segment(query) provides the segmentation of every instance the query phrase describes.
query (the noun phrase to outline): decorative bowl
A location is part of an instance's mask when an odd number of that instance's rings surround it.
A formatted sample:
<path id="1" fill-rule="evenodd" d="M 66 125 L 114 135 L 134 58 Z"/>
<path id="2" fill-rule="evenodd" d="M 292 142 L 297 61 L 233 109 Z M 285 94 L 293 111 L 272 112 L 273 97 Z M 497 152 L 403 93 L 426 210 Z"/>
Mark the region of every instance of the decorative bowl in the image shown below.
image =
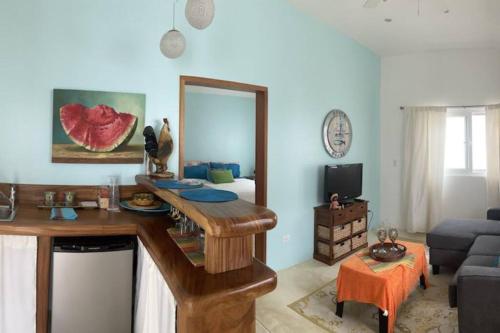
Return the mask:
<path id="1" fill-rule="evenodd" d="M 147 206 L 151 206 L 154 202 L 154 195 L 150 193 L 135 193 L 133 196 L 133 203 L 138 206 L 142 206 L 146 207 Z"/>

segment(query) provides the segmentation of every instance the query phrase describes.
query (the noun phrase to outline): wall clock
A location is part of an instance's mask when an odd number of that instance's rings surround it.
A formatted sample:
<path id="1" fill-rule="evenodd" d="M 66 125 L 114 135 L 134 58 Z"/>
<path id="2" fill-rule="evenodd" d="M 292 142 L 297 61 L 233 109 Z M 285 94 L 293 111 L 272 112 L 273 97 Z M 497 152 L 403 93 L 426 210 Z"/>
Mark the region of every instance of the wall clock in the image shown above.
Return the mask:
<path id="1" fill-rule="evenodd" d="M 335 109 L 329 112 L 325 119 L 323 126 L 323 142 L 328 153 L 335 158 L 340 158 L 346 155 L 350 148 L 352 140 L 352 127 L 348 116 L 343 111 Z"/>

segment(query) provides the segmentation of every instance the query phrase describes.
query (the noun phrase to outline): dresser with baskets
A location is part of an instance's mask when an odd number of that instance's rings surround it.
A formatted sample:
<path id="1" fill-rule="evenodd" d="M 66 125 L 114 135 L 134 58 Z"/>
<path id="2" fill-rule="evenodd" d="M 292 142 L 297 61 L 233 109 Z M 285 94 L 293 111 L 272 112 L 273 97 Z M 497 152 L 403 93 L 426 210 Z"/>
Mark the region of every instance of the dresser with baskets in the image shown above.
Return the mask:
<path id="1" fill-rule="evenodd" d="M 332 265 L 336 262 L 348 256 L 358 250 L 367 246 L 367 225 L 368 201 L 358 200 L 340 210 L 330 210 L 328 205 L 319 206 L 314 208 L 314 258 L 327 264 Z"/>

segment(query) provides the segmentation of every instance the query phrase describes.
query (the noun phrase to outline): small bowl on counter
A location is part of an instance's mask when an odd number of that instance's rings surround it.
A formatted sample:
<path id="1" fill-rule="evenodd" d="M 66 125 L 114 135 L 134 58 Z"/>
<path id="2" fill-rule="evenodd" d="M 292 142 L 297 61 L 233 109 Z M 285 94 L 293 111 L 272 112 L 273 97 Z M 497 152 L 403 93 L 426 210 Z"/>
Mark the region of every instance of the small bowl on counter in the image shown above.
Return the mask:
<path id="1" fill-rule="evenodd" d="M 133 196 L 132 200 L 135 205 L 139 206 L 143 206 L 145 207 L 153 205 L 155 201 L 155 196 L 151 193 L 135 193 Z"/>

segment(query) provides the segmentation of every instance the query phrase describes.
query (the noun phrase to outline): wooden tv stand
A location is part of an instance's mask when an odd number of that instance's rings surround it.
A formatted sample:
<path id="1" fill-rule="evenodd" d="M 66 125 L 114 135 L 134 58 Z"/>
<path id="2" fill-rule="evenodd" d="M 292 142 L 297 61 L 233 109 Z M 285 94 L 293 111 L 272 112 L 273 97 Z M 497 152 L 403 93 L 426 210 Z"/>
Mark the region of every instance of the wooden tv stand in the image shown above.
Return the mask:
<path id="1" fill-rule="evenodd" d="M 350 255 L 360 249 L 368 246 L 367 237 L 367 223 L 368 201 L 360 200 L 355 200 L 353 203 L 340 210 L 330 210 L 328 205 L 319 206 L 314 208 L 314 259 L 318 260 L 327 264 L 332 265 L 338 261 Z"/>

